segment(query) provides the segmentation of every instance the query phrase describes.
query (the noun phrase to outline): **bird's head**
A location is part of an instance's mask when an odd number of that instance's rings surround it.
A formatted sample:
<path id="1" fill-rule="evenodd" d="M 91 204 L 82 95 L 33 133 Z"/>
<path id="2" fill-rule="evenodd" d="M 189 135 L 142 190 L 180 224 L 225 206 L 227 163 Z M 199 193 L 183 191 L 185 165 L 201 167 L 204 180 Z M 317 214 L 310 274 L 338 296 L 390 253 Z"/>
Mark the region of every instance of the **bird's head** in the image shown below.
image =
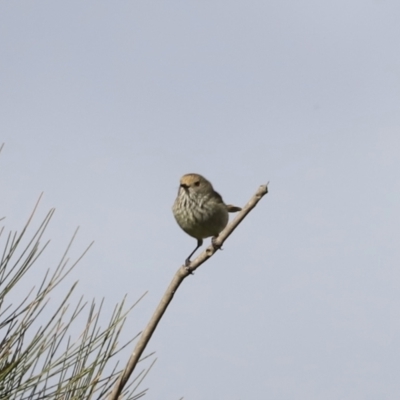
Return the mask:
<path id="1" fill-rule="evenodd" d="M 188 194 L 208 193 L 214 189 L 211 184 L 207 179 L 202 176 L 198 174 L 191 173 L 183 176 L 180 181 L 180 189 L 184 191 Z"/>

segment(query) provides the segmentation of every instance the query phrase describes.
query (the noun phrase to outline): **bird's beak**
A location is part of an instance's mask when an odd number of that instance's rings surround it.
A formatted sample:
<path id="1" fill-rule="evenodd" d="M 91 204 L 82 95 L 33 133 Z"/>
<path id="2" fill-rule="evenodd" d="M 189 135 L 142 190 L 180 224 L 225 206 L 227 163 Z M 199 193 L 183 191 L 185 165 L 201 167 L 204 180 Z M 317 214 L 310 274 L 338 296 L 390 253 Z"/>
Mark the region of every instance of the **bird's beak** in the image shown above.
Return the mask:
<path id="1" fill-rule="evenodd" d="M 183 188 L 185 190 L 186 190 L 190 187 L 186 184 L 182 183 L 181 182 L 180 187 Z"/>

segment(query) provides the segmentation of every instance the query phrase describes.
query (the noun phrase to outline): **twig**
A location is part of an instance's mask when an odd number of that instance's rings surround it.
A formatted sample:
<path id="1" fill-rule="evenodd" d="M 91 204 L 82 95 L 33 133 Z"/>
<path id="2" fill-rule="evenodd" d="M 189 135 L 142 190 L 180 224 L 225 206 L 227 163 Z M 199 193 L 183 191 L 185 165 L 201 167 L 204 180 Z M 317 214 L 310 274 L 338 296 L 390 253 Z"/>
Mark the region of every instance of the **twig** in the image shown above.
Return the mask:
<path id="1" fill-rule="evenodd" d="M 136 345 L 124 370 L 118 378 L 110 395 L 108 400 L 118 400 L 119 396 L 130 377 L 150 339 L 173 297 L 183 280 L 214 254 L 217 250 L 232 233 L 253 208 L 254 208 L 264 195 L 268 193 L 268 185 L 261 185 L 257 191 L 243 208 L 232 221 L 218 236 L 213 245 L 211 245 L 206 249 L 193 261 L 188 268 L 183 265 L 178 269 L 149 322 Z"/>

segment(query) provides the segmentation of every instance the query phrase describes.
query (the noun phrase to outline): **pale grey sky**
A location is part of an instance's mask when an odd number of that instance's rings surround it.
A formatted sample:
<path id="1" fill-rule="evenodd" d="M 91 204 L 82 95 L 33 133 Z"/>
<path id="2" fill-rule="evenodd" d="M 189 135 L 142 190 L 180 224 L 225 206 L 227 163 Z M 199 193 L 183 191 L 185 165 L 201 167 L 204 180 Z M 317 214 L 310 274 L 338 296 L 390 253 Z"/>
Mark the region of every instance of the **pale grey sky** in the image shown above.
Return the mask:
<path id="1" fill-rule="evenodd" d="M 150 291 L 125 327 L 129 337 L 142 329 L 176 270 L 196 243 L 175 224 L 171 211 L 181 174 L 195 171 L 209 178 L 227 202 L 243 205 L 260 184 L 270 181 L 270 192 L 216 255 L 183 283 L 147 350 L 156 350 L 159 360 L 144 385 L 151 387 L 147 399 L 228 399 L 319 400 L 398 399 L 400 346 L 400 180 L 400 2 L 394 0 L 282 1 L 34 1 L 4 1 L 0 3 L 0 115 L 1 141 L 6 143 L 1 158 L 2 215 L 7 215 L 7 229 L 20 229 L 41 191 L 45 192 L 38 219 L 52 206 L 58 208 L 48 236 L 54 238 L 49 253 L 55 261 L 77 225 L 81 226 L 76 253 L 92 240 L 96 243 L 70 279 L 80 279 L 78 292 L 97 299 L 106 298 L 106 313 L 127 292 L 132 302 L 146 290 Z"/>

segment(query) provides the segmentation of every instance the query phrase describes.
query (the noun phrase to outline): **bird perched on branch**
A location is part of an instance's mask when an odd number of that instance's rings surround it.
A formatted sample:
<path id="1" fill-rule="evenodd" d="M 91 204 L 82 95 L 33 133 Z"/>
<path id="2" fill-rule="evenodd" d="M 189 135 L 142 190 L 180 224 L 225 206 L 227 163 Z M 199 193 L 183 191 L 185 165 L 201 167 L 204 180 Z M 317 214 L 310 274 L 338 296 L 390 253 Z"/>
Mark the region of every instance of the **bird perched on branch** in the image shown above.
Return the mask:
<path id="1" fill-rule="evenodd" d="M 187 258 L 185 262 L 186 267 L 190 265 L 190 258 L 203 243 L 204 238 L 212 237 L 212 245 L 218 235 L 227 225 L 229 218 L 228 212 L 238 212 L 242 208 L 225 204 L 222 198 L 213 188 L 212 184 L 205 178 L 198 174 L 191 173 L 184 175 L 181 179 L 177 197 L 172 208 L 174 216 L 179 226 L 189 235 L 197 239 L 197 246 Z"/>

